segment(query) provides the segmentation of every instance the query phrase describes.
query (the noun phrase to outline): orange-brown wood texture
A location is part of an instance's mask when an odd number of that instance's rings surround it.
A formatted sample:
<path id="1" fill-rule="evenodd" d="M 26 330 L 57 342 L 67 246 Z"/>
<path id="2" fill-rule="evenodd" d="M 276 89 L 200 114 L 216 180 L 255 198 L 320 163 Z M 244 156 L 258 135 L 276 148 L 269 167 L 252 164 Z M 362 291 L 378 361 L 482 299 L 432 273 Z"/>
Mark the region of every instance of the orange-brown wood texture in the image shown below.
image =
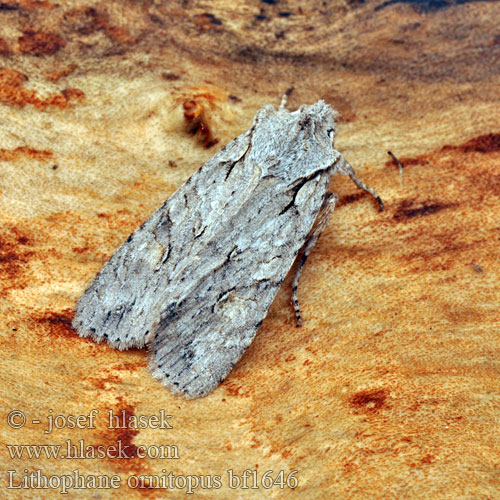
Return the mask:
<path id="1" fill-rule="evenodd" d="M 0 4 L 0 186 L 1 498 L 60 499 L 62 475 L 118 477 L 120 487 L 69 489 L 70 498 L 185 498 L 188 481 L 201 481 L 194 494 L 199 498 L 404 499 L 495 499 L 500 497 L 500 340 L 499 336 L 500 154 L 500 3 L 444 0 L 249 1 L 135 1 L 111 2 L 4 0 Z M 252 345 L 224 383 L 206 398 L 188 401 L 172 395 L 148 373 L 145 350 L 118 351 L 77 336 L 70 326 L 76 300 L 117 246 L 218 149 L 248 128 L 257 109 L 267 103 L 279 104 L 282 93 L 293 85 L 289 108 L 323 98 L 341 113 L 336 146 L 383 199 L 387 210 L 379 214 L 372 200 L 344 178 L 334 177 L 330 187 L 341 196 L 331 222 L 307 263 L 299 290 L 305 326 L 296 328 L 290 302 L 291 275 L 285 283 Z M 66 444 L 83 444 L 90 458 L 12 457 L 12 445 Z M 37 472 L 51 478 L 53 488 L 20 488 L 24 477 Z M 230 488 L 228 470 L 239 476 L 247 469 L 259 488 Z M 144 428 L 135 428 L 134 417 L 160 415 L 161 410 L 172 416 L 162 430 L 150 420 Z M 274 477 L 294 471 L 299 484 L 269 486 L 264 478 Z M 117 445 L 128 446 L 122 458 L 98 457 L 97 451 Z M 83 416 L 76 429 L 74 420 L 57 418 L 58 428 L 46 433 L 48 416 Z M 123 417 L 124 428 L 109 428 L 108 410 Z M 177 477 L 172 489 L 159 487 L 157 477 Z M 167 445 L 171 456 L 155 457 L 155 449 Z M 401 172 L 386 151 L 391 150 L 403 164 Z"/>

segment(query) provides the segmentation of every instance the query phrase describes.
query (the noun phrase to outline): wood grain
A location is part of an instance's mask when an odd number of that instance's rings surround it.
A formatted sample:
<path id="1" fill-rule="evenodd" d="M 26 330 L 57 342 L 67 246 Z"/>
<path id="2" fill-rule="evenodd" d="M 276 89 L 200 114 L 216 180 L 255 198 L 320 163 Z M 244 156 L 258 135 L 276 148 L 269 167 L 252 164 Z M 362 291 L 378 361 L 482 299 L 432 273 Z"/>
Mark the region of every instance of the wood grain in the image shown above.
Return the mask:
<path id="1" fill-rule="evenodd" d="M 381 0 L 311 3 L 273 0 L 244 2 L 105 2 L 6 0 L 0 3 L 0 339 L 2 347 L 0 453 L 2 498 L 59 498 L 59 489 L 8 489 L 8 470 L 16 470 L 15 485 L 25 469 L 59 477 L 78 469 L 81 474 L 120 475 L 121 488 L 69 490 L 74 498 L 185 498 L 182 478 L 173 492 L 155 488 L 154 478 L 140 477 L 134 490 L 126 485 L 127 477 L 162 475 L 221 476 L 222 488 L 195 490 L 198 498 L 322 498 L 493 499 L 500 495 L 499 273 L 500 211 L 500 125 L 498 115 L 500 72 L 500 8 L 497 2 Z M 257 108 L 267 103 L 278 104 L 283 91 L 292 85 L 291 108 L 323 98 L 342 113 L 336 145 L 354 165 L 361 178 L 381 194 L 387 209 L 380 215 L 369 198 L 343 178 L 334 178 L 331 187 L 341 196 L 330 225 L 308 261 L 299 291 L 305 322 L 296 329 L 290 303 L 290 277 L 284 284 L 254 343 L 226 381 L 211 396 L 190 402 L 172 395 L 148 374 L 145 351 L 120 352 L 77 336 L 70 326 L 75 301 L 115 248 L 212 154 L 248 127 Z M 126 458 L 80 459 L 10 458 L 6 444 L 64 444 L 67 439 L 90 446 L 128 445 Z M 297 489 L 229 489 L 227 470 L 241 475 L 245 469 L 256 470 L 259 478 L 267 471 L 297 471 Z M 95 428 L 44 430 L 47 415 L 88 415 L 93 408 L 99 411 Z M 156 415 L 164 408 L 173 429 L 133 429 L 133 416 Z M 179 459 L 140 458 L 141 445 L 177 445 Z M 18 430 L 7 425 L 7 414 L 16 408 L 26 413 L 26 425 Z M 107 411 L 125 415 L 125 429 L 108 429 Z M 403 164 L 402 174 L 386 151 L 391 150 Z"/>

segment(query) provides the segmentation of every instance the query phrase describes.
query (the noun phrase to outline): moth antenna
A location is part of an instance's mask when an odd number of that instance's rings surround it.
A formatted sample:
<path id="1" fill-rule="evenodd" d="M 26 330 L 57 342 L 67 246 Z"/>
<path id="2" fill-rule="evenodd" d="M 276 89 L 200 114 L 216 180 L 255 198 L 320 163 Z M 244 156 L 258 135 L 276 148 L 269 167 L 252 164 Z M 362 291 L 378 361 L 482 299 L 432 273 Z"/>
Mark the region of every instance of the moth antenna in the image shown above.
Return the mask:
<path id="1" fill-rule="evenodd" d="M 390 151 L 388 151 L 388 154 L 396 164 L 399 169 L 400 185 L 402 188 L 403 182 L 402 183 L 403 170 L 404 166 L 394 154 Z"/>
<path id="2" fill-rule="evenodd" d="M 288 97 L 294 89 L 294 87 L 291 87 L 287 89 L 283 95 L 281 101 L 279 108 L 279 110 L 286 110 L 287 100 L 288 102 Z"/>
<path id="3" fill-rule="evenodd" d="M 394 154 L 390 151 L 387 151 L 388 155 L 392 158 L 398 168 L 399 168 L 400 172 L 402 172 L 404 167 L 404 166 Z"/>

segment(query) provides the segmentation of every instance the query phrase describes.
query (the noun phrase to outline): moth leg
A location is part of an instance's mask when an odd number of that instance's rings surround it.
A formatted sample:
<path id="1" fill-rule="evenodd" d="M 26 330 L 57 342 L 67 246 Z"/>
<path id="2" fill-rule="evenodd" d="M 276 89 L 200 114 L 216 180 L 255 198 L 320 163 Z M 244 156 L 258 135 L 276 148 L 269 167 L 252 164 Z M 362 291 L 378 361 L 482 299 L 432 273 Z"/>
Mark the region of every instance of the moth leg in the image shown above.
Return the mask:
<path id="1" fill-rule="evenodd" d="M 339 160 L 335 165 L 340 173 L 349 176 L 354 183 L 361 189 L 367 192 L 374 197 L 377 202 L 379 206 L 379 211 L 384 211 L 384 205 L 379 195 L 371 188 L 362 182 L 357 176 L 353 168 L 347 160 L 341 155 Z"/>
<path id="2" fill-rule="evenodd" d="M 303 252 L 299 264 L 292 283 L 292 303 L 295 311 L 298 327 L 302 326 L 301 314 L 298 299 L 298 283 L 300 275 L 307 259 L 317 242 L 322 232 L 327 226 L 329 222 L 338 198 L 336 194 L 328 192 L 326 194 L 319 213 L 317 225 L 310 235 L 307 239 L 303 247 Z"/>

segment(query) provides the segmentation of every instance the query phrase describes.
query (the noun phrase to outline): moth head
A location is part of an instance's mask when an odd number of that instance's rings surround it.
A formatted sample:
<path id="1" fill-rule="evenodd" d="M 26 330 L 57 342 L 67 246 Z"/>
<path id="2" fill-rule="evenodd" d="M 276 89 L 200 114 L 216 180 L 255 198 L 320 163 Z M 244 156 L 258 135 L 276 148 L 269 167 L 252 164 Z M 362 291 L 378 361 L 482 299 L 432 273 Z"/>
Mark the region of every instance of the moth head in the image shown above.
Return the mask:
<path id="1" fill-rule="evenodd" d="M 327 104 L 322 99 L 314 104 L 307 107 L 310 114 L 315 118 L 316 134 L 324 134 L 332 144 L 337 131 L 336 123 L 335 120 L 337 116 L 337 112 L 335 111 Z"/>
<path id="2" fill-rule="evenodd" d="M 335 163 L 338 154 L 333 147 L 333 141 L 336 131 L 335 117 L 337 113 L 327 104 L 321 100 L 311 105 L 305 105 L 294 111 L 289 111 L 281 108 L 277 110 L 269 106 L 265 106 L 257 113 L 252 130 L 252 149 L 246 158 L 265 170 L 266 174 L 277 175 L 289 181 L 307 177 L 319 170 L 325 170 Z"/>
<path id="3" fill-rule="evenodd" d="M 298 111 L 301 116 L 299 123 L 299 125 L 302 129 L 307 130 L 314 136 L 317 142 L 325 145 L 329 144 L 333 146 L 333 143 L 337 130 L 335 119 L 338 113 L 322 100 L 321 100 L 311 105 L 301 106 Z"/>

